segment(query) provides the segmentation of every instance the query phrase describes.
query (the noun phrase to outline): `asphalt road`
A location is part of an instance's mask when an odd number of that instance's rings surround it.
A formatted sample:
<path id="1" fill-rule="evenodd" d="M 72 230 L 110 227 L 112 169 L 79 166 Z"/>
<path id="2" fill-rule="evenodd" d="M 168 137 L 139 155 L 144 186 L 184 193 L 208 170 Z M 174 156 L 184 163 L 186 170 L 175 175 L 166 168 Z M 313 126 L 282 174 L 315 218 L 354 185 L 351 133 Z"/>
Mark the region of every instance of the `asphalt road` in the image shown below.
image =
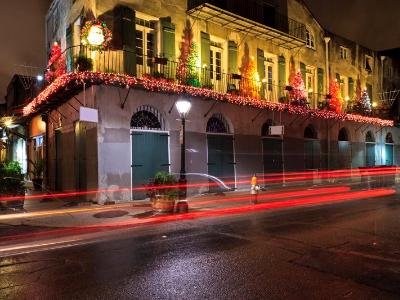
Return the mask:
<path id="1" fill-rule="evenodd" d="M 400 299 L 400 200 L 397 195 L 389 197 L 255 213 L 243 215 L 175 222 L 139 227 L 117 234 L 104 241 L 78 246 L 0 258 L 0 299 L 7 299 L 324 299 Z"/>

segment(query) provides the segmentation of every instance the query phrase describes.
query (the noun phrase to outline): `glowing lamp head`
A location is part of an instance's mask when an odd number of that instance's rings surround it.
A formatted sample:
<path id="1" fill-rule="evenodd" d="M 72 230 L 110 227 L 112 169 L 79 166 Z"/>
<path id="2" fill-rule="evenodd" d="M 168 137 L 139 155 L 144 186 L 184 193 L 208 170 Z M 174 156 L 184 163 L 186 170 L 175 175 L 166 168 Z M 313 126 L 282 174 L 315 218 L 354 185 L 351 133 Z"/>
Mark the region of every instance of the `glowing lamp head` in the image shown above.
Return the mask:
<path id="1" fill-rule="evenodd" d="M 12 127 L 13 123 L 11 119 L 8 119 L 4 121 L 4 126 L 9 128 Z"/>
<path id="2" fill-rule="evenodd" d="M 375 108 L 379 105 L 375 102 L 373 102 L 372 105 L 373 108 Z"/>
<path id="3" fill-rule="evenodd" d="M 40 82 L 43 81 L 43 76 L 39 74 L 39 76 L 38 74 L 36 78 L 38 79 L 36 80 Z"/>
<path id="4" fill-rule="evenodd" d="M 90 45 L 95 46 L 99 46 L 105 41 L 105 37 L 104 36 L 103 31 L 100 25 L 93 25 L 90 29 L 88 34 L 87 39 Z"/>
<path id="5" fill-rule="evenodd" d="M 191 102 L 185 99 L 178 99 L 175 104 L 176 107 L 179 114 L 182 118 L 186 117 L 189 112 L 191 108 Z"/>
<path id="6" fill-rule="evenodd" d="M 308 93 L 313 93 L 313 89 L 311 87 L 308 91 Z"/>
<path id="7" fill-rule="evenodd" d="M 265 79 L 264 77 L 262 80 L 263 83 L 266 83 L 267 81 L 266 77 Z"/>
<path id="8" fill-rule="evenodd" d="M 346 96 L 345 99 L 347 101 L 349 101 L 350 97 L 349 99 L 349 96 Z"/>

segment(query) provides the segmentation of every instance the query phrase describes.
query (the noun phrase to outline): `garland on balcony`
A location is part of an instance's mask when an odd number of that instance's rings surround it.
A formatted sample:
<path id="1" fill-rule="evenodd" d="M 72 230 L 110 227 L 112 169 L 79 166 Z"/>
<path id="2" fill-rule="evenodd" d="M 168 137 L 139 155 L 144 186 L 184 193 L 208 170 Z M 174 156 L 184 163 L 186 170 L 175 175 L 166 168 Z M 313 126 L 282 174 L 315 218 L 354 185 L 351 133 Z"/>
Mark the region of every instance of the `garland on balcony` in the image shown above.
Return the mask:
<path id="1" fill-rule="evenodd" d="M 150 77 L 146 77 L 138 79 L 127 75 L 107 73 L 91 72 L 66 73 L 58 78 L 27 105 L 23 109 L 24 117 L 36 112 L 41 105 L 51 100 L 53 96 L 70 85 L 97 84 L 103 84 L 124 87 L 141 87 L 148 91 L 159 92 L 173 94 L 186 94 L 195 97 L 200 97 L 223 101 L 243 106 L 252 106 L 261 109 L 265 109 L 299 115 L 341 121 L 352 121 L 382 126 L 393 126 L 393 121 L 358 115 L 338 113 L 331 111 L 310 109 L 300 106 L 278 103 L 235 95 L 217 92 L 209 89 L 177 84 L 171 80 L 163 79 L 155 79 Z"/>

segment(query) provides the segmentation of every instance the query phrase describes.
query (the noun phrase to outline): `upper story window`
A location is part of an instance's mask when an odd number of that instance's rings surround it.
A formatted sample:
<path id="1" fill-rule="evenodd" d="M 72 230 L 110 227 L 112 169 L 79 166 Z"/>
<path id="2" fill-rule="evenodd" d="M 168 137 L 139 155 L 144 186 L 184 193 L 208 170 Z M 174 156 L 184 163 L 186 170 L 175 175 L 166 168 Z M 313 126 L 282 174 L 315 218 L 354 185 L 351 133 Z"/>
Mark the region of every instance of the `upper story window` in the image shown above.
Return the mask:
<path id="1" fill-rule="evenodd" d="M 349 49 L 345 47 L 341 46 L 340 49 L 340 58 L 344 60 L 348 60 L 349 58 Z"/>
<path id="2" fill-rule="evenodd" d="M 309 28 L 307 26 L 306 31 L 306 46 L 309 48 L 315 49 L 315 40 L 313 31 Z"/>
<path id="3" fill-rule="evenodd" d="M 365 70 L 368 72 L 372 72 L 373 68 L 372 70 L 373 64 L 373 57 L 369 56 L 370 55 L 365 55 Z"/>

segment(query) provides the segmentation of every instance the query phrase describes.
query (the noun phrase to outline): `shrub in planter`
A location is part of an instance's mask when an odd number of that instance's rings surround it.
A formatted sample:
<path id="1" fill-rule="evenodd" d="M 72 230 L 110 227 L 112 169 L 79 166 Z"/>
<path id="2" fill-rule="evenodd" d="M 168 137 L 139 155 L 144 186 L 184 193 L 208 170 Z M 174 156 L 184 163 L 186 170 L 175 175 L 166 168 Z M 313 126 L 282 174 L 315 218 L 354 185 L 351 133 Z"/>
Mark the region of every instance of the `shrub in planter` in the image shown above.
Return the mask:
<path id="1" fill-rule="evenodd" d="M 81 54 L 81 55 L 76 56 L 74 62 L 74 68 L 79 71 L 91 71 L 93 68 L 93 62 L 91 58 L 86 57 L 86 56 Z"/>
<path id="2" fill-rule="evenodd" d="M 8 207 L 18 208 L 22 208 L 24 203 L 24 199 L 25 191 L 23 180 L 24 178 L 21 167 L 18 162 L 8 162 L 0 165 L 0 196 L 21 196 L 21 199 L 6 201 L 0 201 L 0 208 L 4 209 Z"/>
<path id="3" fill-rule="evenodd" d="M 147 194 L 151 198 L 153 210 L 158 211 L 156 212 L 170 213 L 174 211 L 175 201 L 178 194 L 178 190 L 173 186 L 177 183 L 174 177 L 170 174 L 166 172 L 161 171 L 156 173 L 154 179 L 150 182 Z"/>
<path id="4" fill-rule="evenodd" d="M 36 159 L 35 161 L 29 160 L 32 166 L 32 172 L 31 170 L 32 177 L 32 181 L 34 188 L 34 189 L 38 191 L 42 189 L 43 178 L 43 174 L 45 166 L 45 162 L 44 159 Z"/>

